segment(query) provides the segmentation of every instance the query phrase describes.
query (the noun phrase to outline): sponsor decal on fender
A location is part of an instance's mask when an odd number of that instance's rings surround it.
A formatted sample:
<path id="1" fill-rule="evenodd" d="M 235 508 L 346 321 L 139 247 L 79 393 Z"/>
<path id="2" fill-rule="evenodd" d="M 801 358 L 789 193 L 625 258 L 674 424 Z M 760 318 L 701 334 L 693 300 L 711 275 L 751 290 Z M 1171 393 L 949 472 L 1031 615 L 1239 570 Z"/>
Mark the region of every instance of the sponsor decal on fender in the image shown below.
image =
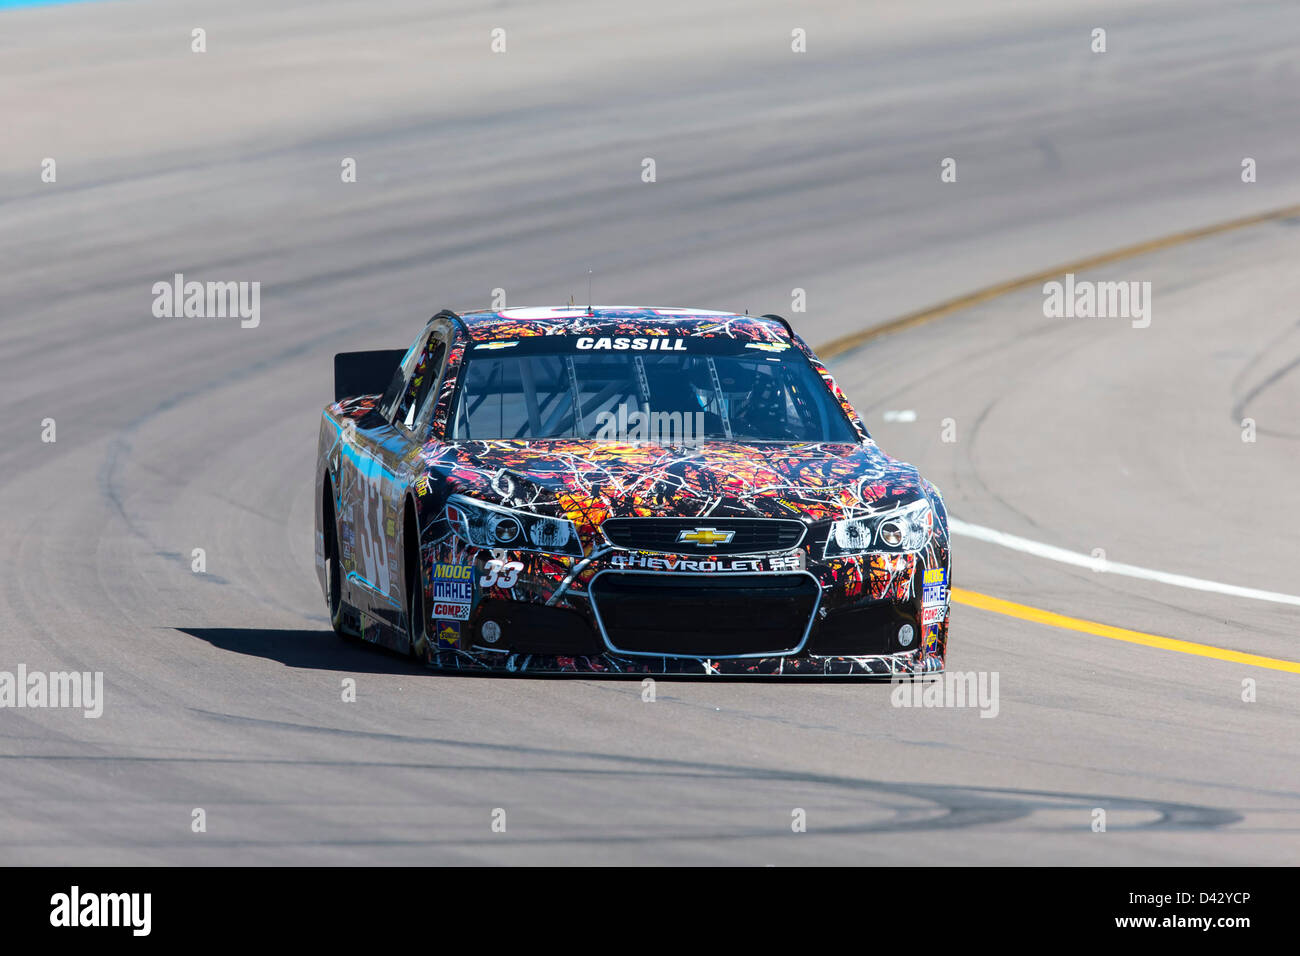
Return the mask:
<path id="1" fill-rule="evenodd" d="M 469 604 L 450 602 L 435 602 L 433 606 L 433 619 L 443 619 L 465 621 L 469 619 L 471 608 Z"/>
<path id="2" fill-rule="evenodd" d="M 434 567 L 432 585 L 433 595 L 433 618 L 463 621 L 469 618 L 474 598 L 474 568 L 471 564 L 449 563 L 437 563 Z"/>
<path id="3" fill-rule="evenodd" d="M 460 641 L 460 625 L 454 622 L 446 621 L 439 621 L 436 626 L 436 643 L 439 648 L 454 649 L 459 647 Z"/>
<path id="4" fill-rule="evenodd" d="M 923 587 L 922 604 L 923 608 L 933 608 L 945 606 L 948 602 L 948 591 L 946 581 L 946 569 L 942 568 L 925 569 L 922 581 Z"/>

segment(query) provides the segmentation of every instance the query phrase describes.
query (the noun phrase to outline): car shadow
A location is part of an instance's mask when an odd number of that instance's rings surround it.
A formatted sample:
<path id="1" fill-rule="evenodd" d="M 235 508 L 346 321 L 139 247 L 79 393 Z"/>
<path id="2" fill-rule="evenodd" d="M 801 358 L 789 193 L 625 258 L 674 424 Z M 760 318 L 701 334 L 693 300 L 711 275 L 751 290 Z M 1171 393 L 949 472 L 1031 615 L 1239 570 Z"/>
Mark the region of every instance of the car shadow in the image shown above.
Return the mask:
<path id="1" fill-rule="evenodd" d="M 769 684 L 848 683 L 889 685 L 892 678 L 882 675 L 815 675 L 733 674 L 673 673 L 663 674 L 609 671 L 554 672 L 483 670 L 471 667 L 440 670 L 428 668 L 407 657 L 369 642 L 342 641 L 331 629 L 216 628 L 176 627 L 172 630 L 197 638 L 225 651 L 268 659 L 295 668 L 354 673 L 392 674 L 425 674 L 431 676 L 535 681 L 552 680 L 642 681 L 648 677 L 663 683 L 748 683 Z"/>
<path id="2" fill-rule="evenodd" d="M 220 650 L 276 661 L 288 667 L 354 673 L 399 674 L 426 673 L 425 669 L 414 661 L 372 644 L 360 642 L 345 642 L 329 629 L 221 628 L 201 628 L 179 627 L 172 630 L 203 640 Z"/>

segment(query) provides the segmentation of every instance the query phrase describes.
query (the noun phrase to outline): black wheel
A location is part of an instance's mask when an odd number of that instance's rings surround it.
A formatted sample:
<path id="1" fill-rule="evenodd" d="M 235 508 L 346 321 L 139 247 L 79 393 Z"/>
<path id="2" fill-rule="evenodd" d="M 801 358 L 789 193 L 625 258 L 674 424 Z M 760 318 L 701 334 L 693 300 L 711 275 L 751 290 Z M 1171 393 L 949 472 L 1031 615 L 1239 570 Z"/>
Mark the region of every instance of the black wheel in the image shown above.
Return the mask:
<path id="1" fill-rule="evenodd" d="M 338 543 L 338 533 L 332 489 L 327 481 L 325 489 L 325 499 L 323 507 L 323 522 L 328 606 L 332 628 L 339 637 L 351 641 L 356 640 L 356 636 L 348 631 L 344 622 L 344 605 L 342 599 L 342 574 Z"/>
<path id="2" fill-rule="evenodd" d="M 424 624 L 424 610 L 423 587 L 411 580 L 408 584 L 407 616 L 408 653 L 411 657 L 422 660 L 427 657 L 427 643 L 426 628 Z"/>
<path id="3" fill-rule="evenodd" d="M 413 547 L 407 546 L 404 567 L 405 572 L 408 652 L 411 657 L 427 662 L 429 658 L 429 644 L 425 612 L 423 572 L 419 560 L 419 546 L 417 541 Z"/>

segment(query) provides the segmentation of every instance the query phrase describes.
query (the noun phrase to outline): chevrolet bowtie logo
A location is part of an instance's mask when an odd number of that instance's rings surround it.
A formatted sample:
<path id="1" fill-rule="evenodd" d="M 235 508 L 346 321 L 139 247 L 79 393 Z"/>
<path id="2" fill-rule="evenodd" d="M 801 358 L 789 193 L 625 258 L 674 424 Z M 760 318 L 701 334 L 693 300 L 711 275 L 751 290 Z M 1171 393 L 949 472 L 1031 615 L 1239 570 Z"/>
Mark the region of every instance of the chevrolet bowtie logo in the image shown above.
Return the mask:
<path id="1" fill-rule="evenodd" d="M 734 537 L 735 531 L 723 531 L 710 527 L 705 527 L 680 532 L 677 539 L 678 543 L 690 543 L 708 547 L 713 547 L 719 544 L 729 543 Z"/>

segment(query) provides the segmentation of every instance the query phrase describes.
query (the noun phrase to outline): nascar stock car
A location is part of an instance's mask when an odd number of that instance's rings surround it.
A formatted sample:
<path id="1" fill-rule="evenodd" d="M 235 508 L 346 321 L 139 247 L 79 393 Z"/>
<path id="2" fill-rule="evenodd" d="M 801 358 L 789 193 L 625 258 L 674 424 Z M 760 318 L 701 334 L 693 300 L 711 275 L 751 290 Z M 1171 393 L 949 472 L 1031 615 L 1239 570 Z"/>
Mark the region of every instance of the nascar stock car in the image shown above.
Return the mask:
<path id="1" fill-rule="evenodd" d="M 829 372 L 783 318 L 677 308 L 560 307 L 436 314 L 407 349 L 344 353 L 335 356 L 335 402 L 324 410 L 316 471 L 316 565 L 336 633 L 410 653 L 439 669 L 540 673 L 806 675 L 904 675 L 943 670 L 946 652 L 950 561 L 946 512 L 939 493 L 914 467 L 884 455 Z"/>

